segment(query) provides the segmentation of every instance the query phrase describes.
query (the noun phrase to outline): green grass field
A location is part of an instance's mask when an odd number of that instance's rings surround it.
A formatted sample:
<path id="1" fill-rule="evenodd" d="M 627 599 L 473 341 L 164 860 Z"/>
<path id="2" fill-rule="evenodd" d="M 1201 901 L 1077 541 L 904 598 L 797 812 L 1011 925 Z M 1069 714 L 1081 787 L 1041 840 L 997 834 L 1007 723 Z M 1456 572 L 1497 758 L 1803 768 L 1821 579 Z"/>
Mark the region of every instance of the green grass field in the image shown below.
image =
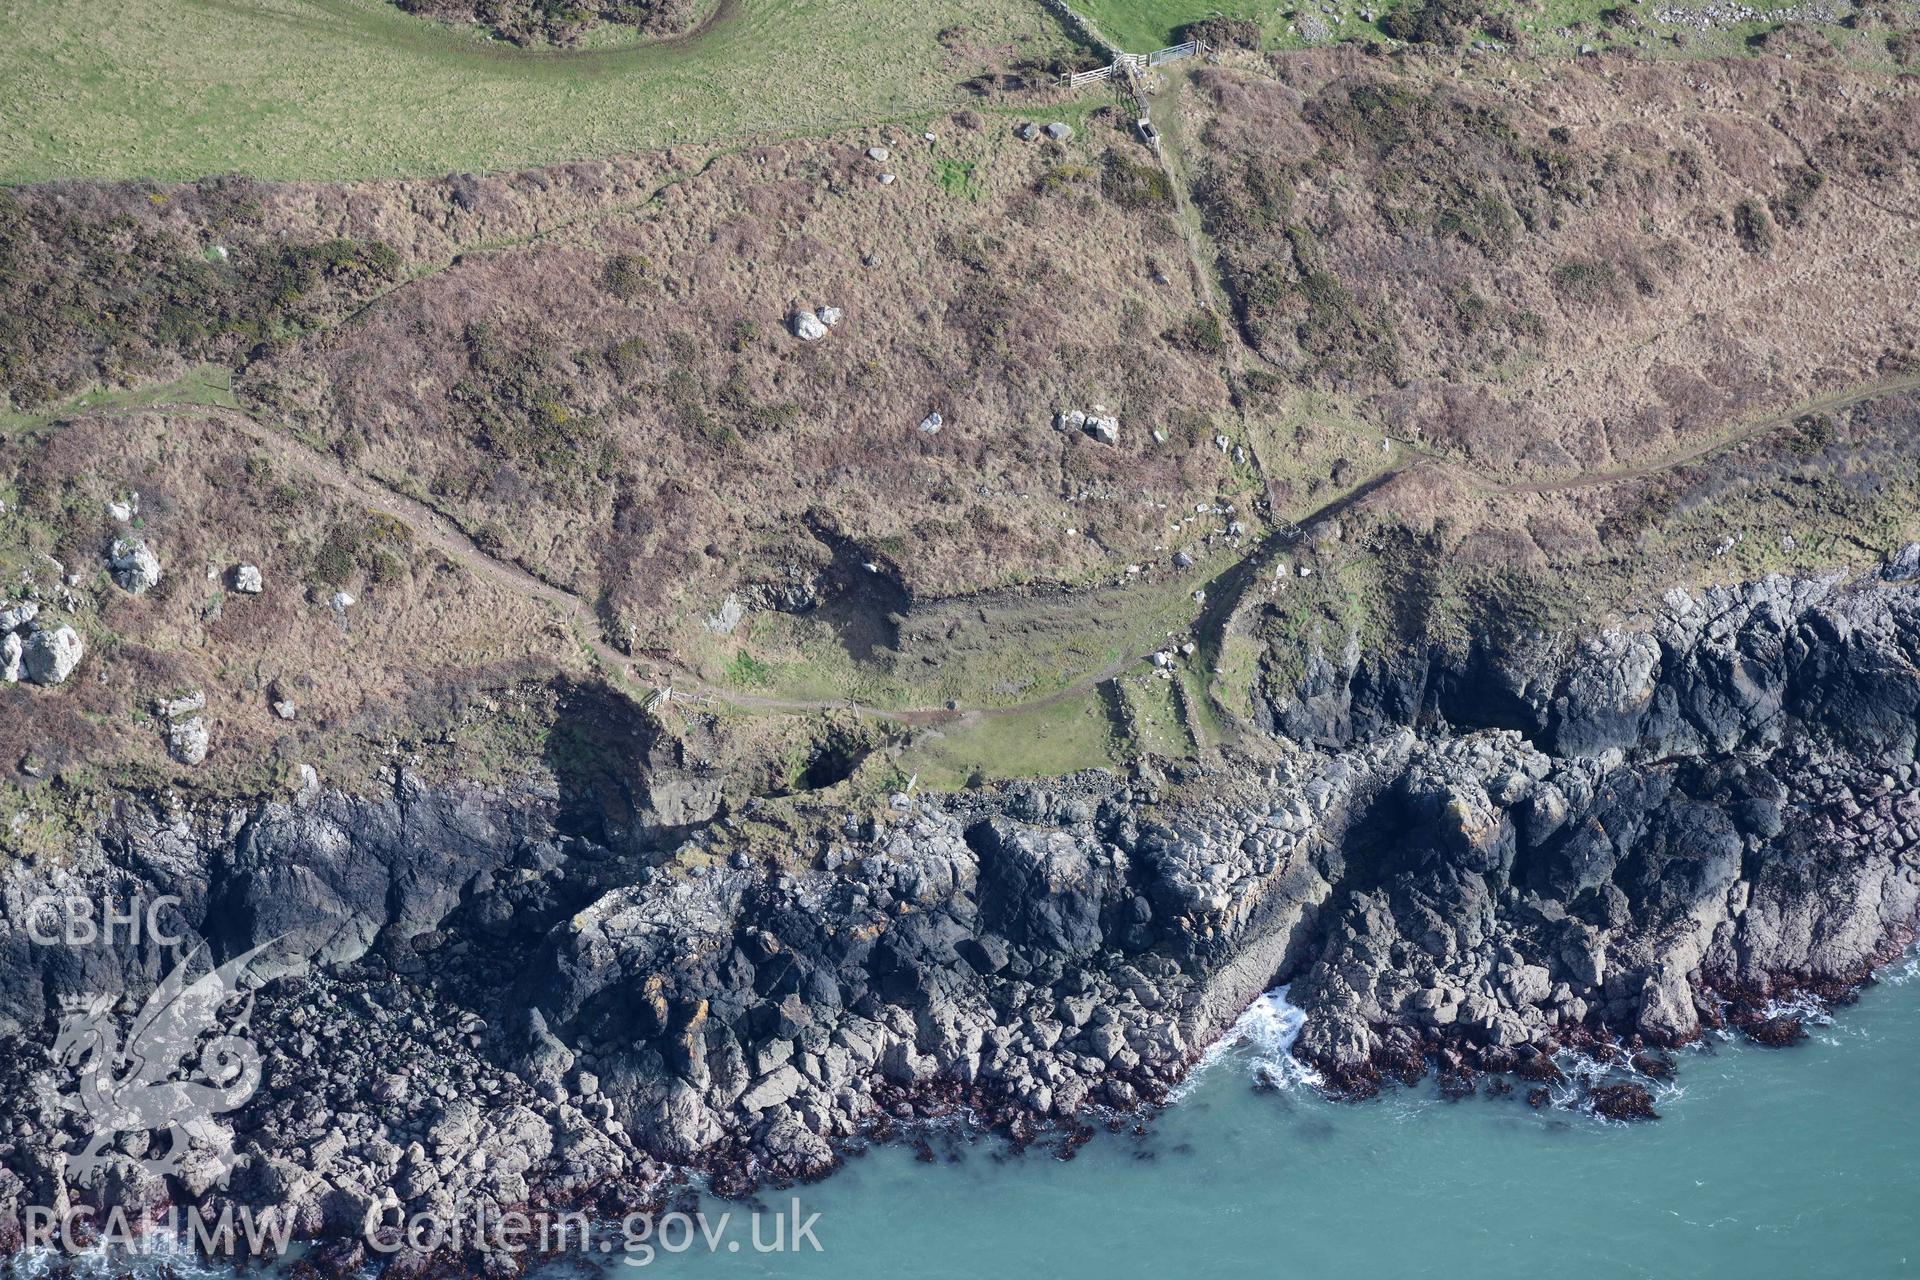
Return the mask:
<path id="1" fill-rule="evenodd" d="M 866 120 L 908 117 L 957 105 L 978 64 L 941 46 L 938 32 L 961 26 L 966 44 L 1047 58 L 1065 44 L 1059 27 L 1029 0 L 729 0 L 712 28 L 681 42 L 560 52 L 523 50 L 406 15 L 380 0 L 9 0 L 0 17 L 0 182 L 71 177 L 180 179 L 233 170 L 274 179 L 353 178 L 496 170 L 680 144 L 813 132 Z"/>
<path id="2" fill-rule="evenodd" d="M 903 776 L 917 776 L 921 787 L 931 790 L 957 790 L 978 780 L 1057 776 L 1082 769 L 1116 767 L 1123 755 L 1113 737 L 1112 726 L 1096 692 L 1090 690 L 1047 706 L 917 736 L 891 768 Z"/>
<path id="3" fill-rule="evenodd" d="M 803 134 L 882 119 L 913 119 L 961 103 L 960 82 L 983 69 L 975 59 L 942 45 L 939 33 L 959 27 L 953 48 L 998 49 L 1042 60 L 1062 50 L 1066 37 L 1035 0 L 726 0 L 713 26 L 684 40 L 645 45 L 609 33 L 574 51 L 525 50 L 402 13 L 383 0 L 11 0 L 0 24 L 0 183 L 76 177 L 180 179 L 239 171 L 273 179 L 342 179 L 491 171 L 684 144 Z M 1291 48 L 1307 42 L 1287 13 L 1311 17 L 1320 41 L 1381 38 L 1357 1 L 1322 9 L 1255 0 L 1076 0 L 1077 7 L 1123 47 L 1144 51 L 1170 43 L 1186 23 L 1217 13 L 1257 20 L 1268 48 Z M 1597 17 L 1612 0 L 1554 0 L 1516 9 L 1516 24 L 1539 53 L 1569 53 L 1586 43 L 1672 54 L 1660 27 L 1615 35 Z M 1760 20 L 1689 40 L 1687 55 L 1738 55 Z M 1822 27 L 1850 57 L 1884 63 L 1886 52 L 1865 35 Z M 1757 0 L 1763 14 L 1789 0 Z M 1382 17 L 1395 6 L 1384 0 L 1369 10 Z"/>

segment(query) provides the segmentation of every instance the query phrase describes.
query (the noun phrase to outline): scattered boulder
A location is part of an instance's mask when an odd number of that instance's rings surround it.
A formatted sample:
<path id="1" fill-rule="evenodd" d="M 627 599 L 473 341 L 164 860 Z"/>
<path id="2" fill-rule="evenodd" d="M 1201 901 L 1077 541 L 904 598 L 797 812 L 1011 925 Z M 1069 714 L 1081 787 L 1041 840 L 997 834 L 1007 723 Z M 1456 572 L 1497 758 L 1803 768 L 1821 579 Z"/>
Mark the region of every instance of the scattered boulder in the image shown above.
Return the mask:
<path id="1" fill-rule="evenodd" d="M 1117 443 L 1119 424 L 1117 416 L 1108 414 L 1105 405 L 1094 405 L 1091 410 L 1072 409 L 1056 413 L 1053 424 L 1056 431 L 1081 430 L 1104 443 L 1112 444 Z"/>
<path id="2" fill-rule="evenodd" d="M 877 162 L 886 162 L 890 157 L 890 153 L 887 147 L 877 145 L 866 149 L 868 158 Z"/>
<path id="3" fill-rule="evenodd" d="M 68 625 L 56 629 L 38 631 L 29 636 L 23 647 L 23 669 L 27 680 L 43 686 L 54 686 L 64 683 L 84 656 L 84 645 L 79 635 Z"/>
<path id="4" fill-rule="evenodd" d="M 280 719 L 290 721 L 296 718 L 298 711 L 298 704 L 291 699 L 282 697 L 271 701 L 271 708 Z"/>
<path id="5" fill-rule="evenodd" d="M 939 434 L 944 424 L 942 415 L 938 411 L 930 413 L 919 422 L 917 430 L 929 435 Z"/>
<path id="6" fill-rule="evenodd" d="M 356 604 L 356 598 L 350 593 L 343 590 L 335 593 L 331 599 L 331 605 L 334 610 L 341 613 Z"/>
<path id="7" fill-rule="evenodd" d="M 17 683 L 21 677 L 22 665 L 23 643 L 18 635 L 9 633 L 0 639 L 0 679 L 9 684 Z"/>
<path id="8" fill-rule="evenodd" d="M 817 310 L 817 316 L 824 324 L 830 328 L 837 325 L 844 317 L 844 312 L 840 308 L 833 306 L 823 306 Z"/>
<path id="9" fill-rule="evenodd" d="M 1062 122 L 1053 122 L 1045 126 L 1044 132 L 1049 139 L 1058 142 L 1062 142 L 1072 139 L 1074 131 L 1070 126 Z"/>
<path id="10" fill-rule="evenodd" d="M 1031 122 L 1022 122 L 1015 130 L 1016 136 L 1023 141 L 1032 141 L 1040 136 L 1040 131 L 1037 125 Z"/>
<path id="11" fill-rule="evenodd" d="M 169 755 L 178 762 L 189 765 L 199 765 L 207 756 L 209 744 L 209 734 L 204 721 L 198 715 L 169 725 L 167 739 Z"/>
<path id="12" fill-rule="evenodd" d="M 166 720 L 173 720 L 202 711 L 207 704 L 203 690 L 196 690 L 177 698 L 157 700 L 154 705 L 155 713 Z"/>
<path id="13" fill-rule="evenodd" d="M 251 564 L 241 564 L 232 569 L 232 584 L 235 591 L 242 594 L 261 594 L 264 586 L 262 571 L 256 566 Z"/>
<path id="14" fill-rule="evenodd" d="M 0 632 L 9 632 L 18 630 L 24 627 L 38 616 L 40 605 L 31 601 L 23 601 L 16 604 L 0 607 Z"/>
<path id="15" fill-rule="evenodd" d="M 135 595 L 143 594 L 159 582 L 164 572 L 159 560 L 144 540 L 123 538 L 114 540 L 109 554 L 108 563 L 114 581 L 124 590 Z"/>
<path id="16" fill-rule="evenodd" d="M 891 172 L 884 172 L 877 176 L 879 183 L 884 186 L 893 184 L 896 179 L 896 175 Z"/>
<path id="17" fill-rule="evenodd" d="M 789 328 L 793 335 L 802 341 L 813 342 L 825 337 L 828 332 L 828 326 L 814 311 L 797 309 L 789 317 Z"/>

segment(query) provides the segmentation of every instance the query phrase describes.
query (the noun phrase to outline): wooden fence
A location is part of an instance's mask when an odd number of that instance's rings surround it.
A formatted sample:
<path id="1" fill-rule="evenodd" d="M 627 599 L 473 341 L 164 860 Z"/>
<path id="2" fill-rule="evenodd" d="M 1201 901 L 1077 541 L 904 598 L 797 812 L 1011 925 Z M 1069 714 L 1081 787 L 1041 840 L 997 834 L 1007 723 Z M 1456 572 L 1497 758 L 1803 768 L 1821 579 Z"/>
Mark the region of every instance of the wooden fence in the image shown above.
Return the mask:
<path id="1" fill-rule="evenodd" d="M 1085 71 L 1063 75 L 1062 82 L 1069 88 L 1077 89 L 1091 83 L 1117 78 L 1124 79 L 1149 68 L 1195 56 L 1204 51 L 1204 43 L 1198 39 L 1158 50 L 1149 54 L 1119 54 L 1111 65 Z"/>

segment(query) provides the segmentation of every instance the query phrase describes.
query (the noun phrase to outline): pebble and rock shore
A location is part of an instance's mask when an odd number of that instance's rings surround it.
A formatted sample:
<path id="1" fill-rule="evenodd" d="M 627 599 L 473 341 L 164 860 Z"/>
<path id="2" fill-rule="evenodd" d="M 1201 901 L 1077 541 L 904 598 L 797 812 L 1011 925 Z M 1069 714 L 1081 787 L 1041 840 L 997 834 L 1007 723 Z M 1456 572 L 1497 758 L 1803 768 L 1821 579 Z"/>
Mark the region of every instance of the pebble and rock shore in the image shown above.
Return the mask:
<path id="1" fill-rule="evenodd" d="M 172 1199 L 279 1209 L 326 1244 L 310 1261 L 340 1275 L 365 1262 L 361 1228 L 372 1218 L 540 1205 L 625 1210 L 659 1200 L 681 1168 L 705 1170 L 723 1192 L 828 1173 L 847 1146 L 962 1110 L 1018 1139 L 1083 1133 L 1090 1116 L 1159 1102 L 1260 992 L 1284 980 L 1308 1018 L 1295 1050 L 1337 1092 L 1358 1096 L 1436 1068 L 1449 1091 L 1544 1089 L 1565 1047 L 1632 1061 L 1643 1077 L 1672 1069 L 1665 1052 L 1727 1025 L 1774 1044 L 1798 1038 L 1791 997 L 1842 998 L 1910 940 L 1920 895 L 1920 598 L 1901 583 L 1771 579 L 1742 588 L 1668 595 L 1645 619 L 1586 637 L 1479 643 L 1463 654 L 1315 655 L 1300 681 L 1264 690 L 1268 749 L 1256 758 L 916 798 L 876 816 L 817 811 L 776 860 L 749 812 L 703 824 L 671 852 L 595 841 L 562 822 L 556 793 L 428 787 L 402 771 L 385 797 L 355 798 L 312 787 L 292 802 L 171 813 L 130 802 L 69 869 L 89 889 L 179 896 L 187 919 L 223 958 L 278 936 L 252 1016 L 264 1083 L 227 1122 L 240 1163 L 223 1189 L 210 1162 L 170 1186 L 132 1165 L 86 1189 L 65 1184 L 75 1119 L 44 1100 L 63 1075 L 45 1051 L 62 995 L 152 983 L 167 960 L 158 949 L 45 949 L 29 939 L 22 913 L 50 885 L 19 869 L 5 882 L 0 944 L 0 1210 L 73 1196 L 149 1210 Z M 1628 1079 L 1591 1091 L 1595 1108 L 1623 1118 L 1651 1114 L 1647 1093 Z"/>

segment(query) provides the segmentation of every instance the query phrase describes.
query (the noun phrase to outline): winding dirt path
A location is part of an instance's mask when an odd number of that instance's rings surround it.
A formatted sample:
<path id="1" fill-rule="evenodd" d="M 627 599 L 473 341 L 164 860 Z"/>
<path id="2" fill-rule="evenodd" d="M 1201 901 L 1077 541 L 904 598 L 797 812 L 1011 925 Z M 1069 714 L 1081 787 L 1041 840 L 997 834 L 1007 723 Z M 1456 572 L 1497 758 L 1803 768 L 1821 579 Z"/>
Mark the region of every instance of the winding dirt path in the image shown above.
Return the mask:
<path id="1" fill-rule="evenodd" d="M 118 417 L 153 412 L 223 423 L 244 436 L 276 463 L 346 493 L 367 510 L 392 517 L 408 526 L 417 542 L 435 550 L 480 579 L 542 601 L 556 609 L 613 680 L 650 687 L 637 669 L 641 660 L 624 653 L 605 640 L 590 601 L 480 547 L 455 521 L 436 509 L 342 463 L 332 455 L 264 425 L 242 411 L 220 407 L 159 404 L 114 412 Z M 717 688 L 670 662 L 648 658 L 648 664 L 665 670 L 675 691 L 707 695 L 743 708 L 799 712 L 845 709 L 850 705 L 842 701 L 774 699 Z M 913 712 L 895 713 L 860 707 L 860 714 L 910 722 Z"/>
<path id="2" fill-rule="evenodd" d="M 1436 455 L 1424 455 L 1428 461 L 1461 477 L 1478 490 L 1495 493 L 1553 493 L 1583 490 L 1642 480 L 1696 463 L 1786 426 L 1809 414 L 1838 412 L 1867 401 L 1920 389 L 1920 375 L 1910 375 L 1851 389 L 1799 405 L 1787 412 L 1754 421 L 1726 435 L 1681 453 L 1636 467 L 1589 472 L 1563 479 L 1544 481 L 1498 481 Z"/>
<path id="3" fill-rule="evenodd" d="M 905 726 L 959 725 L 1046 709 L 1112 680 L 1146 658 L 1145 653 L 1123 657 L 1042 697 L 1007 705 L 886 709 L 860 705 L 852 699 L 794 699 L 746 693 L 715 685 L 661 654 L 627 655 L 606 640 L 592 601 L 480 547 L 456 522 L 437 509 L 337 460 L 336 456 L 264 424 L 240 410 L 214 406 L 163 403 L 101 412 L 116 416 L 159 413 L 223 423 L 245 437 L 277 463 L 344 492 L 366 508 L 404 522 L 417 539 L 483 580 L 547 603 L 559 613 L 611 681 L 638 696 L 670 687 L 675 695 L 707 699 L 747 711 L 799 714 L 838 711 Z M 1717 440 L 1641 467 L 1543 482 L 1502 482 L 1427 452 L 1374 476 L 1304 517 L 1275 529 L 1209 582 L 1192 626 L 1198 635 L 1223 627 L 1249 584 L 1276 551 L 1298 539 L 1302 528 L 1341 512 L 1418 468 L 1443 468 L 1483 492 L 1551 494 L 1642 480 L 1695 463 L 1785 426 L 1808 412 L 1835 412 L 1875 398 L 1920 389 L 1920 375 L 1911 375 L 1823 398 L 1788 413 L 1755 422 Z"/>
<path id="4" fill-rule="evenodd" d="M 277 464 L 346 493 L 366 509 L 406 523 L 416 539 L 483 580 L 553 606 L 612 681 L 639 695 L 671 687 L 675 695 L 708 698 L 743 710 L 795 714 L 841 711 L 871 719 L 913 727 L 966 724 L 1046 709 L 1091 690 L 1147 659 L 1146 652 L 1122 657 L 1041 697 L 1006 705 L 883 709 L 862 705 L 851 699 L 793 699 L 741 692 L 712 684 L 678 663 L 654 653 L 641 658 L 622 652 L 606 640 L 591 601 L 479 546 L 454 520 L 435 508 L 341 462 L 331 454 L 262 423 L 242 411 L 216 406 L 162 403 L 101 412 L 117 417 L 156 413 L 222 423 L 244 436 Z M 1208 583 L 1207 599 L 1233 592 L 1277 546 L 1298 536 L 1295 524 L 1270 535 Z M 1382 473 L 1302 519 L 1305 525 L 1343 509 L 1400 475 L 1402 468 Z M 1203 626 L 1212 614 L 1202 607 L 1195 623 Z M 652 681 L 665 676 L 665 687 Z"/>

